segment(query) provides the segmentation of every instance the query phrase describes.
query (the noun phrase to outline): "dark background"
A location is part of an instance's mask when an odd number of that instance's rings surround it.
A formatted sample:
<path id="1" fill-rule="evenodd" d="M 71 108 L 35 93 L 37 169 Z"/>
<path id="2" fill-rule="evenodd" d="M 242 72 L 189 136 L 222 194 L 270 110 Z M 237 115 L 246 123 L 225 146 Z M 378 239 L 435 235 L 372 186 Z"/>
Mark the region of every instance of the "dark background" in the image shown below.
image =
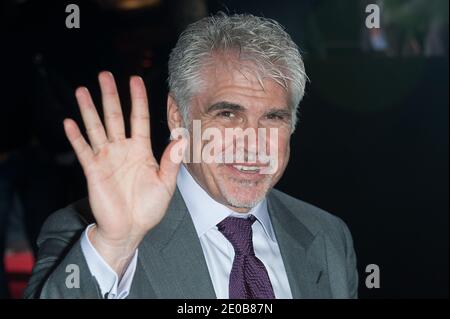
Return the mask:
<path id="1" fill-rule="evenodd" d="M 98 101 L 97 72 L 106 69 L 112 71 L 118 83 L 126 115 L 129 111 L 127 82 L 131 74 L 144 76 L 151 98 L 152 140 L 156 155 L 160 156 L 168 137 L 165 114 L 167 59 L 179 33 L 188 23 L 219 10 L 231 13 L 251 13 L 276 19 L 284 26 L 303 51 L 307 74 L 311 80 L 300 108 L 300 122 L 292 140 L 291 162 L 277 188 L 341 217 L 348 224 L 353 236 L 358 262 L 361 298 L 448 298 L 448 184 L 448 0 L 417 1 L 383 1 L 381 30 L 385 43 L 377 47 L 372 40 L 377 34 L 365 28 L 365 5 L 371 1 L 184 1 L 178 0 L 142 2 L 134 7 L 133 1 L 6 1 L 2 3 L 1 19 L 0 88 L 0 226 L 0 246 L 4 248 L 8 222 L 7 212 L 12 215 L 15 210 L 9 203 L 13 195 L 18 197 L 22 207 L 26 232 L 32 244 L 40 226 L 49 213 L 85 195 L 84 177 L 64 137 L 62 118 L 71 117 L 81 123 L 73 92 L 78 85 L 87 85 Z M 365 266 L 377 263 L 381 272 L 381 288 L 368 290 L 365 285 Z M 78 3 L 81 13 L 81 29 L 67 29 L 65 7 L 70 3 Z"/>

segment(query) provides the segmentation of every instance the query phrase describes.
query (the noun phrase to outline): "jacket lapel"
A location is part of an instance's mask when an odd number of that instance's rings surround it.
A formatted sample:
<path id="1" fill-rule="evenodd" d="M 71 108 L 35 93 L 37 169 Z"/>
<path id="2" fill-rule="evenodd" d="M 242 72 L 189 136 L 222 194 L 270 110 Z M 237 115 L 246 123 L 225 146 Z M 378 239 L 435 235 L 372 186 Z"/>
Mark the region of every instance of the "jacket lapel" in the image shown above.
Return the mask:
<path id="1" fill-rule="evenodd" d="M 140 245 L 139 250 L 140 265 L 150 284 L 156 298 L 203 298 L 207 299 L 216 298 L 214 290 L 202 249 L 190 215 L 177 188 L 165 216 L 153 230 L 149 232 Z M 149 286 L 148 290 L 152 294 Z"/>
<path id="2" fill-rule="evenodd" d="M 271 192 L 268 197 L 268 205 L 269 213 L 285 267 L 293 298 L 327 298 L 331 297 L 331 292 L 329 287 L 328 276 L 326 269 L 326 262 L 325 245 L 323 237 L 320 233 L 313 235 L 272 192 Z"/>

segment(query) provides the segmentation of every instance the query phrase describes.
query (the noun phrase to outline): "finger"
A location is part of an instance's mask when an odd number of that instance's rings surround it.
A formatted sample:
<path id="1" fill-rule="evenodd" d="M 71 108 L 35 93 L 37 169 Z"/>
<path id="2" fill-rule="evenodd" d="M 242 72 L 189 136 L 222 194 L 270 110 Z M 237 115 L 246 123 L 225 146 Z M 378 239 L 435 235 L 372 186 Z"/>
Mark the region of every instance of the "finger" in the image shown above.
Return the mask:
<path id="1" fill-rule="evenodd" d="M 126 138 L 125 134 L 125 130 L 122 111 L 120 101 L 115 82 L 113 75 L 109 71 L 104 71 L 99 74 L 99 80 L 102 96 L 102 100 L 104 115 L 106 129 L 109 141 L 117 141 L 122 140 Z"/>
<path id="2" fill-rule="evenodd" d="M 141 77 L 134 76 L 130 78 L 130 87 L 132 103 L 131 120 L 131 137 L 137 139 L 141 139 L 145 141 L 151 148 L 150 137 L 150 118 L 148 102 L 146 90 L 145 85 Z"/>
<path id="3" fill-rule="evenodd" d="M 77 89 L 75 94 L 77 99 L 84 124 L 86 128 L 88 137 L 94 152 L 97 153 L 103 145 L 104 145 L 108 142 L 104 128 L 93 102 L 88 90 L 84 86 Z"/>
<path id="4" fill-rule="evenodd" d="M 176 177 L 178 173 L 180 165 L 183 160 L 186 150 L 188 142 L 186 138 L 182 138 L 178 140 L 173 140 L 166 148 L 161 158 L 159 174 L 160 178 L 165 181 L 167 185 L 175 185 L 176 181 Z"/>
<path id="5" fill-rule="evenodd" d="M 91 148 L 82 135 L 80 131 L 76 122 L 71 119 L 66 119 L 63 121 L 65 133 L 76 154 L 77 157 L 82 167 L 85 168 L 88 163 L 92 161 L 94 154 Z"/>

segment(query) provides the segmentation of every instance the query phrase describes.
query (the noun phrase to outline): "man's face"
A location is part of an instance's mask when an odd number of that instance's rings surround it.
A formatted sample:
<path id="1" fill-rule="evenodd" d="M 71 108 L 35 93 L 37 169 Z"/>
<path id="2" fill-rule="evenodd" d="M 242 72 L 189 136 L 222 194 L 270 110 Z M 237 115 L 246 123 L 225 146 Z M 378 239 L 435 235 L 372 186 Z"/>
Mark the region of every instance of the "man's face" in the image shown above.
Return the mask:
<path id="1" fill-rule="evenodd" d="M 222 140 L 220 150 L 221 156 L 230 151 L 235 155 L 232 163 L 215 161 L 208 163 L 202 161 L 198 163 L 188 163 L 187 168 L 199 184 L 217 201 L 239 212 L 246 212 L 264 198 L 269 189 L 274 186 L 283 174 L 289 158 L 289 144 L 291 132 L 291 112 L 289 106 L 288 93 L 278 84 L 272 80 L 263 80 L 264 89 L 253 74 L 232 62 L 220 62 L 204 69 L 204 80 L 205 86 L 194 96 L 190 108 L 190 120 L 200 120 L 202 134 L 207 130 L 213 128 L 221 132 Z M 238 142 L 239 138 L 226 139 L 225 131 L 235 128 L 248 129 L 254 132 L 255 139 L 243 138 Z M 189 129 L 191 140 L 191 152 L 195 148 L 204 152 L 209 140 L 193 140 L 192 124 Z M 261 160 L 262 150 L 272 156 L 276 164 L 269 170 L 267 161 Z M 244 157 L 238 158 L 238 151 Z M 275 130 L 278 134 L 271 134 Z M 261 148 L 263 144 L 265 149 Z"/>

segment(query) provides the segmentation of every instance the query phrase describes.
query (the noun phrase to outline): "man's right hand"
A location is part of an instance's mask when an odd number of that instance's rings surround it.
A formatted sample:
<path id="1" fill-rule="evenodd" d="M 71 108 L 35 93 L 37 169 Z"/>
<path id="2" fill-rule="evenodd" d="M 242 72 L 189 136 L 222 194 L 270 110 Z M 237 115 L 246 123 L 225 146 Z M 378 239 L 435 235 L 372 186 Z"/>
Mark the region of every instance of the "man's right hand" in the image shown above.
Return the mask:
<path id="1" fill-rule="evenodd" d="M 90 143 L 90 146 L 82 135 L 76 123 L 69 118 L 64 121 L 65 132 L 80 162 L 87 180 L 89 200 L 96 224 L 88 235 L 94 247 L 112 268 L 120 276 L 145 234 L 160 222 L 167 209 L 176 187 L 176 178 L 181 160 L 181 156 L 174 162 L 170 157 L 172 148 L 177 147 L 179 152 L 183 152 L 187 144 L 184 140 L 172 141 L 164 152 L 159 166 L 153 155 L 150 137 L 150 120 L 145 85 L 140 77 L 135 76 L 130 78 L 130 87 L 132 103 L 131 120 L 131 138 L 126 137 L 123 117 L 118 94 L 114 79 L 110 72 L 101 72 L 99 76 L 104 114 L 105 129 L 100 119 L 88 90 L 84 86 L 76 89 L 76 96 Z"/>

